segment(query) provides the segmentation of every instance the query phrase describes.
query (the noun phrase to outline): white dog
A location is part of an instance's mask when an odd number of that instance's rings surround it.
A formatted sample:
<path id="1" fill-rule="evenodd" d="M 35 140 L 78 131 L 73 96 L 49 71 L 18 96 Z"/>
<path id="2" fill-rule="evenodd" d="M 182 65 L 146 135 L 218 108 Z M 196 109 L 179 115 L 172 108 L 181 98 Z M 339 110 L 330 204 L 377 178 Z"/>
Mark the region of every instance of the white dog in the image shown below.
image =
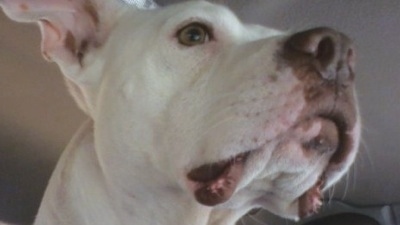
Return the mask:
<path id="1" fill-rule="evenodd" d="M 299 219 L 316 211 L 321 204 L 321 190 L 329 187 L 346 172 L 354 160 L 358 147 L 360 128 L 354 91 L 354 52 L 346 36 L 328 28 L 319 28 L 293 34 L 241 23 L 233 13 L 224 7 L 202 1 L 188 2 L 162 8 L 149 1 L 138 0 L 135 7 L 116 0 L 0 0 L 1 7 L 9 17 L 19 22 L 38 22 L 41 30 L 43 55 L 60 66 L 72 95 L 80 107 L 90 118 L 76 134 L 62 156 L 48 186 L 35 223 L 39 225 L 78 225 L 87 224 L 128 225 L 232 225 L 251 209 L 261 207 L 286 218 Z"/>

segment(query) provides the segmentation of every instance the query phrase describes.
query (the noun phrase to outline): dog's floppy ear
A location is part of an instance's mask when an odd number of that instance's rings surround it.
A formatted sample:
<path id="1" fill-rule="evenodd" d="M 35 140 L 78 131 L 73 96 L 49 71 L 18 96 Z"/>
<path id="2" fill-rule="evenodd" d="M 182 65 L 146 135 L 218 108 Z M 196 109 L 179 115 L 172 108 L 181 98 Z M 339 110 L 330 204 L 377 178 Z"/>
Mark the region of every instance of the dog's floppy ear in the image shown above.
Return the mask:
<path id="1" fill-rule="evenodd" d="M 36 22 L 39 24 L 42 36 L 41 50 L 46 59 L 57 62 L 63 71 L 67 76 L 74 76 L 69 74 L 79 67 L 86 52 L 91 47 L 95 47 L 101 45 L 108 36 L 108 32 L 121 12 L 134 5 L 138 8 L 151 8 L 156 6 L 151 0 L 113 0 L 0 0 L 0 5 L 6 14 L 12 19 L 21 22 Z"/>
<path id="2" fill-rule="evenodd" d="M 155 8 L 156 4 L 151 0 L 0 0 L 0 5 L 6 14 L 12 19 L 21 22 L 31 22 L 38 23 L 40 27 L 42 37 L 41 50 L 43 55 L 47 60 L 56 62 L 65 76 L 67 85 L 72 95 L 81 109 L 89 115 L 94 104 L 91 100 L 93 93 L 89 93 L 89 85 L 94 85 L 93 81 L 97 81 L 97 77 L 85 77 L 79 76 L 84 66 L 84 57 L 93 49 L 100 47 L 106 40 L 111 29 L 118 18 L 124 11 L 131 10 Z"/>

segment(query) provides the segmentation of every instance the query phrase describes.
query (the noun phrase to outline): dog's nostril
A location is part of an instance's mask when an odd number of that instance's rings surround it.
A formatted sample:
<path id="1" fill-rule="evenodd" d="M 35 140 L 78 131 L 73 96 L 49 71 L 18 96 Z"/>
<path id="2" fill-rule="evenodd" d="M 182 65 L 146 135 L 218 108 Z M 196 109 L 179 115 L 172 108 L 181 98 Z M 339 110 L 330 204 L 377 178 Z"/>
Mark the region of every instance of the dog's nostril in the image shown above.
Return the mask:
<path id="1" fill-rule="evenodd" d="M 303 66 L 305 61 L 310 64 L 319 74 L 322 79 L 327 80 L 337 80 L 345 83 L 352 78 L 352 74 L 354 65 L 355 53 L 351 43 L 350 39 L 341 33 L 329 28 L 317 28 L 293 34 L 284 44 L 284 52 L 283 56 L 290 62 L 300 62 Z"/>
<path id="2" fill-rule="evenodd" d="M 314 56 L 315 54 L 315 59 L 320 63 L 320 67 L 325 69 L 325 71 L 320 70 L 320 74 L 323 79 L 328 80 L 334 80 L 336 77 L 335 68 L 328 68 L 332 65 L 333 66 L 336 57 L 335 56 L 337 50 L 334 48 L 336 47 L 335 42 L 332 38 L 332 37 L 327 36 L 329 37 L 323 37 L 319 42 L 315 51 Z"/>
<path id="3" fill-rule="evenodd" d="M 319 60 L 323 66 L 327 66 L 334 57 L 335 51 L 335 45 L 333 40 L 329 37 L 324 37 L 318 44 L 315 54 L 315 58 Z"/>

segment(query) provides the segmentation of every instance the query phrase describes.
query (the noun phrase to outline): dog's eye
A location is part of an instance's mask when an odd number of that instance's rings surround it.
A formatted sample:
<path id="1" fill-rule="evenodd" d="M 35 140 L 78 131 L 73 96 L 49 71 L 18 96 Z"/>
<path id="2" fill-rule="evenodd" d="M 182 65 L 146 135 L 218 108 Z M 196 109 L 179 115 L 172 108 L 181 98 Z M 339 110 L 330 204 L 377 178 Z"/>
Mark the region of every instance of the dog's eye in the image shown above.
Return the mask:
<path id="1" fill-rule="evenodd" d="M 208 27 L 202 24 L 198 23 L 191 23 L 178 31 L 177 36 L 179 43 L 186 46 L 191 46 L 200 45 L 205 43 L 209 41 L 210 37 L 210 33 Z"/>

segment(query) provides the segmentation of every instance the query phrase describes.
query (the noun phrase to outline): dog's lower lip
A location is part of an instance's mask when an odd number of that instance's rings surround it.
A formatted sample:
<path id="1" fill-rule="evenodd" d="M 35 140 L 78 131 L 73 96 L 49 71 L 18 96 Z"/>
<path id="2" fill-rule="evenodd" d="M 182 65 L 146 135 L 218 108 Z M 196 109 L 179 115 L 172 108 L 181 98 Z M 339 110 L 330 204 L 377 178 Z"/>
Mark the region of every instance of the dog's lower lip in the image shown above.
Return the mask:
<path id="1" fill-rule="evenodd" d="M 230 159 L 221 161 L 214 163 L 206 164 L 192 170 L 187 174 L 187 176 L 189 180 L 197 182 L 206 183 L 217 179 L 224 174 L 225 171 L 229 169 L 230 166 L 232 166 L 237 163 L 244 163 L 250 153 L 249 152 L 245 152 L 237 155 L 234 157 Z"/>
<path id="2" fill-rule="evenodd" d="M 339 140 L 337 154 L 341 154 L 339 153 L 347 150 L 343 148 L 347 147 L 346 146 L 346 142 L 348 141 L 346 138 L 346 134 L 348 130 L 348 118 L 343 114 L 339 112 L 334 112 L 336 113 L 324 114 L 320 115 L 321 118 L 324 118 L 333 122 L 336 126 L 339 138 Z"/>
<path id="3" fill-rule="evenodd" d="M 229 199 L 235 191 L 238 184 L 242 176 L 244 169 L 245 164 L 247 159 L 250 152 L 246 152 L 237 155 L 229 160 L 224 160 L 216 163 L 206 164 L 190 171 L 187 175 L 188 180 L 194 185 L 193 190 L 196 200 L 203 205 L 212 206 L 223 203 Z"/>
<path id="4" fill-rule="evenodd" d="M 318 212 L 322 205 L 323 199 L 322 190 L 325 183 L 324 176 L 323 174 L 318 181 L 317 180 L 316 184 L 303 194 L 299 199 L 299 215 L 301 219 L 307 218 L 308 217 Z"/>

